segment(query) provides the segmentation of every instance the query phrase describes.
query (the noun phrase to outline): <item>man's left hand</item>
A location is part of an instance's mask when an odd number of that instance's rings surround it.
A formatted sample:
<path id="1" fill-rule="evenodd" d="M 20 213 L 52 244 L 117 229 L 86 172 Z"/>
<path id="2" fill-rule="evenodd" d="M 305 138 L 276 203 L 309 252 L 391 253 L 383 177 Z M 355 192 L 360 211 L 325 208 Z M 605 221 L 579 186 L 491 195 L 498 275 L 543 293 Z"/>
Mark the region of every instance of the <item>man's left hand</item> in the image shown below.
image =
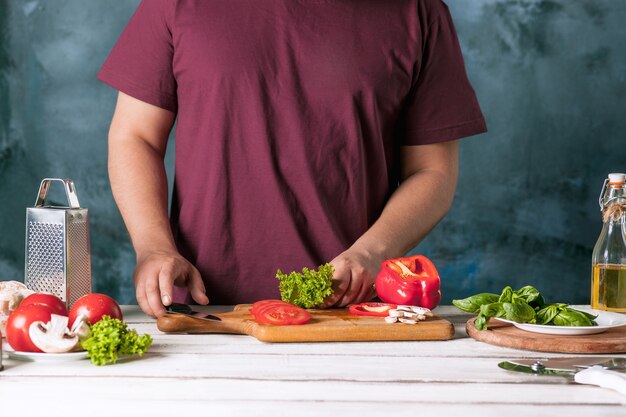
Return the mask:
<path id="1" fill-rule="evenodd" d="M 352 247 L 339 255 L 330 262 L 334 268 L 333 282 L 334 293 L 325 300 L 321 307 L 323 308 L 336 307 L 341 307 L 370 300 L 375 297 L 376 293 L 373 287 L 380 265 L 383 260 L 365 250 Z"/>

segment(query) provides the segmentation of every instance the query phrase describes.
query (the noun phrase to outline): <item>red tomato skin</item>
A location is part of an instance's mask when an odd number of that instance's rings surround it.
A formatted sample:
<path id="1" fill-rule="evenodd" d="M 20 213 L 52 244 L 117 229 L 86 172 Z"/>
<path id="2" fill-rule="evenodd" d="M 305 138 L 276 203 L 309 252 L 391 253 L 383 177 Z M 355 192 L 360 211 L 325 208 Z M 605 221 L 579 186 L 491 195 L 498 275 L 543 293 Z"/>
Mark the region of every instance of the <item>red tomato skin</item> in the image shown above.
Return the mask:
<path id="1" fill-rule="evenodd" d="M 23 300 L 20 304 L 20 306 L 33 305 L 42 305 L 48 307 L 52 312 L 52 314 L 67 316 L 68 312 L 67 308 L 64 302 L 58 297 L 52 294 L 46 293 L 36 293 L 30 295 Z"/>
<path id="2" fill-rule="evenodd" d="M 49 307 L 42 305 L 33 304 L 24 306 L 21 305 L 10 314 L 6 324 L 6 337 L 9 344 L 15 351 L 30 352 L 43 352 L 32 343 L 29 334 L 30 325 L 34 322 L 41 321 L 45 323 L 49 322 L 53 313 Z"/>
<path id="3" fill-rule="evenodd" d="M 101 320 L 104 315 L 108 315 L 112 318 L 123 320 L 123 317 L 121 309 L 117 302 L 112 298 L 104 294 L 92 293 L 79 298 L 72 306 L 69 313 L 69 327 L 71 328 L 74 322 L 79 315 L 85 315 L 89 323 L 93 324 Z"/>

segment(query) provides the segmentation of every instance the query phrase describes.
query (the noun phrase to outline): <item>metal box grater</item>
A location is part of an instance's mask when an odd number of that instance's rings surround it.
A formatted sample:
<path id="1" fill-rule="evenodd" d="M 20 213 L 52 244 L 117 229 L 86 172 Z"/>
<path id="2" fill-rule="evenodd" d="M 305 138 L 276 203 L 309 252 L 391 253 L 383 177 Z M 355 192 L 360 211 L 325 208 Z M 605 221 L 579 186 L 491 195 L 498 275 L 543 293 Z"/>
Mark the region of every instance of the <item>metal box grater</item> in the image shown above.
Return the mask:
<path id="1" fill-rule="evenodd" d="M 74 184 L 71 179 L 46 178 L 42 180 L 34 208 L 26 208 L 25 285 L 33 291 L 51 293 L 59 297 L 70 307 L 81 296 L 91 293 L 91 271 L 88 210 L 80 207 Z M 46 206 L 45 202 L 50 186 L 54 180 L 63 183 L 69 206 Z"/>

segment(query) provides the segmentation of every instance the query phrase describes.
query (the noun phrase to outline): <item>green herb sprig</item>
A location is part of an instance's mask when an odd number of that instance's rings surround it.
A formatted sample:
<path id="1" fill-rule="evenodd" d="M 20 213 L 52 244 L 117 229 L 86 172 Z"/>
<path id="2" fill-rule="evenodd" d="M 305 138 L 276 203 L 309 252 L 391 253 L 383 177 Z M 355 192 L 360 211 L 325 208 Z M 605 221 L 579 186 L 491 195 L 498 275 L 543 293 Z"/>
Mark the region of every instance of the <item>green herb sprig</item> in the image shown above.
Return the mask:
<path id="1" fill-rule="evenodd" d="M 481 293 L 464 299 L 452 300 L 453 305 L 465 312 L 478 314 L 474 326 L 479 330 L 487 330 L 487 324 L 490 318 L 503 318 L 520 323 L 562 326 L 594 326 L 598 324 L 594 321 L 596 316 L 571 308 L 566 304 L 560 303 L 546 304 L 544 298 L 537 289 L 532 286 L 526 286 L 514 291 L 509 285 L 502 290 L 501 295 L 490 293 Z"/>
<path id="2" fill-rule="evenodd" d="M 277 270 L 276 277 L 280 281 L 279 288 L 282 300 L 303 308 L 312 308 L 318 306 L 323 303 L 324 299 L 333 294 L 332 281 L 334 270 L 331 264 L 326 264 L 319 266 L 317 270 L 309 269 L 305 267 L 300 274 L 294 271 L 288 274 L 281 273 L 281 269 Z"/>
<path id="3" fill-rule="evenodd" d="M 145 334 L 140 337 L 134 329 L 129 329 L 126 323 L 105 315 L 102 319 L 91 326 L 90 331 L 90 336 L 81 342 L 81 346 L 88 352 L 88 356 L 93 364 L 100 366 L 112 363 L 116 363 L 118 355 L 131 355 L 135 354 L 142 356 L 150 346 L 153 340 L 150 335 Z"/>

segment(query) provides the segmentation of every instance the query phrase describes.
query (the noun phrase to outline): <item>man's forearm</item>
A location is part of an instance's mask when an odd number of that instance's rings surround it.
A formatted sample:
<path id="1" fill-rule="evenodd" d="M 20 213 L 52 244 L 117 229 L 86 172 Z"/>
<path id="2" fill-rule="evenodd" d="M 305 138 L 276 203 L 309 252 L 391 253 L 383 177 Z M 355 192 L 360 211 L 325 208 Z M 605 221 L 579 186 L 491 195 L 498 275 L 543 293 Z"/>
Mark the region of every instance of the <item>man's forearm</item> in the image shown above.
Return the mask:
<path id="1" fill-rule="evenodd" d="M 407 158 L 414 158 L 407 161 L 408 171 L 407 176 L 398 188 L 392 195 L 379 218 L 369 230 L 355 242 L 354 246 L 368 251 L 375 254 L 384 259 L 403 255 L 416 246 L 435 226 L 446 214 L 453 200 L 456 184 L 458 167 L 457 143 L 448 143 L 434 146 L 425 151 L 426 155 L 420 155 L 420 150 L 414 149 L 406 154 Z M 432 166 L 422 166 L 429 163 Z"/>
<path id="2" fill-rule="evenodd" d="M 163 159 L 165 154 L 168 136 L 176 116 L 171 112 L 143 102 L 120 92 L 109 133 L 109 175 L 113 194 L 130 235 L 135 249 L 138 255 L 143 252 L 157 249 L 165 251 L 175 250 L 168 218 L 167 181 Z"/>
<path id="3" fill-rule="evenodd" d="M 454 192 L 454 185 L 449 184 L 441 175 L 435 172 L 426 172 L 416 174 L 404 181 L 392 196 L 377 222 L 357 241 L 354 245 L 366 247 L 386 258 L 402 256 L 419 243 L 434 227 L 443 217 L 450 206 Z"/>
<path id="4" fill-rule="evenodd" d="M 113 194 L 130 235 L 135 249 L 138 254 L 155 248 L 166 250 L 175 250 L 168 218 L 167 199 L 167 181 L 162 154 L 141 139 L 128 138 L 123 140 L 110 139 L 109 160 L 109 173 Z"/>

